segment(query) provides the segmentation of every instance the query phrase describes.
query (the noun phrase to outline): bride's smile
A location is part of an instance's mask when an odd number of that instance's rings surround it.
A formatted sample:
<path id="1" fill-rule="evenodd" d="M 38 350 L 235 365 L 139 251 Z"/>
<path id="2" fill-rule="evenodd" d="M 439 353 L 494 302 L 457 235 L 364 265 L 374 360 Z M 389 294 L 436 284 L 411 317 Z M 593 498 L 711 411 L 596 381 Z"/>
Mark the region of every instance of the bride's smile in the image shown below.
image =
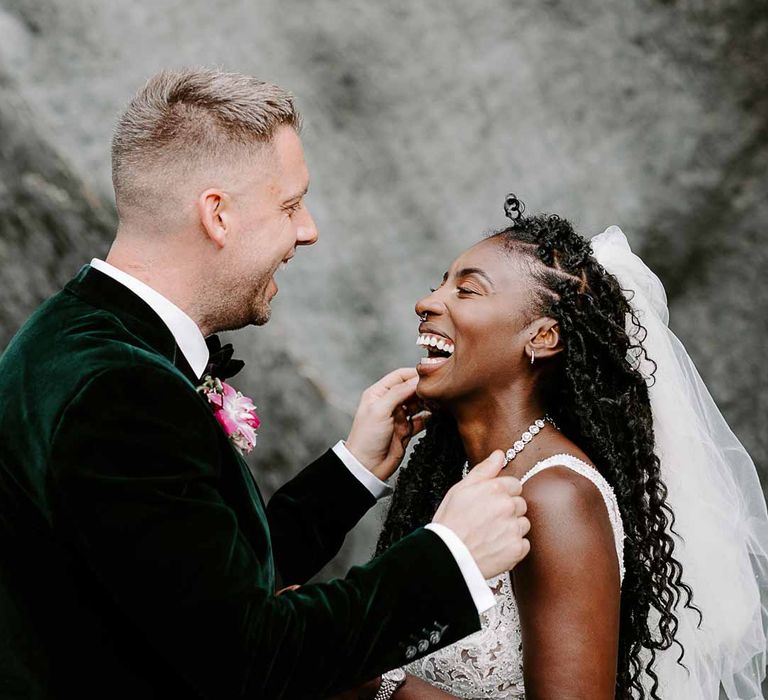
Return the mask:
<path id="1" fill-rule="evenodd" d="M 418 329 L 417 345 L 426 349 L 427 355 L 421 359 L 417 367 L 420 379 L 417 391 L 421 398 L 447 404 L 470 404 L 482 397 L 487 406 L 489 397 L 508 393 L 522 376 L 530 361 L 525 348 L 537 334 L 538 330 L 531 308 L 534 301 L 531 297 L 529 275 L 524 266 L 505 253 L 498 241 L 488 238 L 466 251 L 455 260 L 438 287 L 416 304 L 415 310 L 422 320 Z M 545 355 L 557 352 L 551 348 L 536 348 Z"/>
<path id="2" fill-rule="evenodd" d="M 437 330 L 432 330 L 428 324 L 421 324 L 419 328 L 419 335 L 417 339 L 417 345 L 426 348 L 428 355 L 420 359 L 419 372 L 425 374 L 431 372 L 447 363 L 455 350 L 455 346 L 452 340 Z"/>

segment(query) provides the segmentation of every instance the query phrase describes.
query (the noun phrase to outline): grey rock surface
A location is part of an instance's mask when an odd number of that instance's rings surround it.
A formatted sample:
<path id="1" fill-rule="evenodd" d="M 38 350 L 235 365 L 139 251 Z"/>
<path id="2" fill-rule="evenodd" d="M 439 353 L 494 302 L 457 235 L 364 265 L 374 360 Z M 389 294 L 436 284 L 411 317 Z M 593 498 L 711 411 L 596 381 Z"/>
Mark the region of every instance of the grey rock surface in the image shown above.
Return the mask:
<path id="1" fill-rule="evenodd" d="M 270 325 L 231 337 L 247 365 L 243 389 L 257 400 L 265 421 L 253 466 L 270 491 L 308 458 L 344 435 L 360 390 L 391 368 L 416 362 L 414 303 L 442 273 L 454 255 L 503 221 L 501 202 L 507 191 L 516 191 L 533 211 L 553 211 L 570 218 L 585 235 L 618 223 L 662 279 L 669 292 L 672 326 L 684 341 L 732 427 L 748 447 L 768 484 L 768 367 L 763 356 L 768 338 L 768 232 L 768 80 L 768 3 L 754 0 L 631 0 L 623 3 L 544 1 L 329 2 L 135 0 L 123 3 L 88 0 L 0 0 L 0 128 L 0 275 L 6 298 L 0 309 L 0 348 L 34 306 L 95 254 L 104 254 L 112 225 L 108 150 L 111 128 L 122 106 L 143 80 L 161 68 L 204 63 L 255 74 L 293 89 L 306 118 L 304 140 L 312 176 L 310 203 L 322 235 L 316 247 L 302 250 L 285 273 Z M 367 555 L 377 526 L 377 512 L 366 519 L 333 571 Z"/>

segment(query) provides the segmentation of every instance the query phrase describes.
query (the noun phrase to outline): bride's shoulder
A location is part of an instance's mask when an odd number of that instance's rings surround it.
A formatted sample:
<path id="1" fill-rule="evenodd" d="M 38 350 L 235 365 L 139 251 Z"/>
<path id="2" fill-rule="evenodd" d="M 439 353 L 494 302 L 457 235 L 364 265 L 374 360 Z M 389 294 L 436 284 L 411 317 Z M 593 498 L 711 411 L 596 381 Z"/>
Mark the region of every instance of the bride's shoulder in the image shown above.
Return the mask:
<path id="1" fill-rule="evenodd" d="M 526 476 L 523 486 L 523 494 L 528 504 L 530 515 L 551 514 L 559 514 L 558 521 L 564 521 L 568 516 L 581 518 L 589 514 L 598 506 L 603 507 L 601 493 L 592 479 L 555 459 L 552 464 L 543 469 L 533 469 Z"/>
<path id="2" fill-rule="evenodd" d="M 605 487 L 602 478 L 594 467 L 579 460 L 572 462 L 565 456 L 561 459 L 554 457 L 547 460 L 545 469 L 540 464 L 526 475 L 522 493 L 528 507 L 527 515 L 531 523 L 530 539 L 532 548 L 537 545 L 541 554 L 547 553 L 558 558 L 564 553 L 574 554 L 580 552 L 590 558 L 604 555 L 611 559 L 614 555 L 614 534 L 602 491 Z"/>

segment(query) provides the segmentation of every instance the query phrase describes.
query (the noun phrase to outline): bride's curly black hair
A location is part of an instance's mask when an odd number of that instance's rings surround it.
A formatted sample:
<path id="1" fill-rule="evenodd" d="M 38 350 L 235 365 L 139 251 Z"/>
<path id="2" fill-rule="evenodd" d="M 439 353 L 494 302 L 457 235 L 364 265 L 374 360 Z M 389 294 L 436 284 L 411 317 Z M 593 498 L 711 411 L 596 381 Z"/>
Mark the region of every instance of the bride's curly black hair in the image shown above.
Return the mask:
<path id="1" fill-rule="evenodd" d="M 624 553 L 626 572 L 622 586 L 616 698 L 647 698 L 642 682 L 644 672 L 651 680 L 650 697 L 659 700 L 657 677 L 653 669 L 656 653 L 677 644 L 682 660 L 684 649 L 675 639 L 678 621 L 674 611 L 679 602 L 694 609 L 691 589 L 682 581 L 682 567 L 673 555 L 674 544 L 670 531 L 675 519 L 667 500 L 667 489 L 660 477 L 660 461 L 654 450 L 654 434 L 647 382 L 638 369 L 641 359 L 652 362 L 641 345 L 646 333 L 616 279 L 594 259 L 589 243 L 575 232 L 570 222 L 555 215 L 523 216 L 524 206 L 512 195 L 504 207 L 514 224 L 491 235 L 511 253 L 529 257 L 535 289 L 534 313 L 557 319 L 564 350 L 551 360 L 554 365 L 541 386 L 547 410 L 563 433 L 585 451 L 616 492 L 626 534 Z M 399 478 L 377 547 L 377 554 L 432 518 L 447 490 L 460 479 L 466 455 L 454 420 L 447 412 L 436 411 Z"/>

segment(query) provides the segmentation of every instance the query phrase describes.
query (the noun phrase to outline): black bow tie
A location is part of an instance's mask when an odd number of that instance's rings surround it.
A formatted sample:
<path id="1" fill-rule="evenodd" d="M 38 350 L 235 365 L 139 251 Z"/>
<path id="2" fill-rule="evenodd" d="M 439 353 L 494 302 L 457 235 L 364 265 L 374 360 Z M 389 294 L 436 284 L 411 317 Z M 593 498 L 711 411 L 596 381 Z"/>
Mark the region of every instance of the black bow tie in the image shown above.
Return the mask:
<path id="1" fill-rule="evenodd" d="M 244 368 L 245 364 L 242 360 L 233 359 L 233 346 L 229 343 L 222 346 L 220 339 L 217 335 L 211 335 L 205 339 L 209 352 L 209 361 L 202 375 L 203 379 L 206 375 L 210 375 L 221 380 L 225 380 L 235 375 Z"/>

